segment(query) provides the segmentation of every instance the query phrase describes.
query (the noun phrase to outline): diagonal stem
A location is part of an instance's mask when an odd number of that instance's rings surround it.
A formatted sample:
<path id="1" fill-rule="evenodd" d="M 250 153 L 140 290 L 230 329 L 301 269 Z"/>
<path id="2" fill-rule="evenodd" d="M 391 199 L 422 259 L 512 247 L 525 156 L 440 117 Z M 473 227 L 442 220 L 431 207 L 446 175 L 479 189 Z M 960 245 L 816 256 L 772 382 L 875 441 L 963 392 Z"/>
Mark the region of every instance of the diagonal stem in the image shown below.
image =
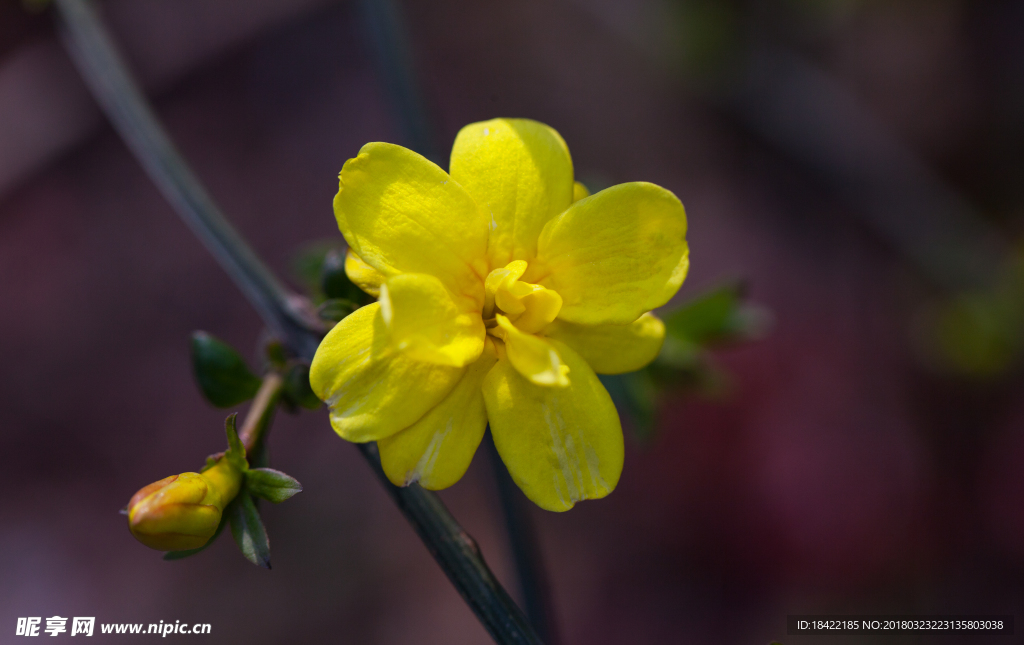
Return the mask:
<path id="1" fill-rule="evenodd" d="M 485 436 L 484 441 L 495 477 L 497 490 L 505 521 L 509 543 L 518 580 L 521 602 L 531 623 L 548 645 L 556 645 L 560 642 L 550 594 L 551 588 L 547 578 L 537 534 L 530 514 L 531 505 L 516 485 L 501 458 L 489 431 Z"/>
<path id="2" fill-rule="evenodd" d="M 89 0 L 55 0 L 66 46 L 98 102 L 144 168 L 185 221 L 241 289 L 268 326 L 296 355 L 311 361 L 322 335 L 317 326 L 306 318 L 296 296 L 288 292 L 227 221 L 168 137 L 124 64 L 104 26 Z M 537 644 L 542 643 L 523 614 L 490 571 L 473 539 L 462 529 L 437 496 L 417 486 L 395 487 L 384 476 L 375 444 L 359 444 L 359 449 L 448 577 L 498 644 Z"/>
<path id="3" fill-rule="evenodd" d="M 116 129 L 154 182 L 185 222 L 237 284 L 273 332 L 287 340 L 293 349 L 303 354 L 315 351 L 317 342 L 306 332 L 314 326 L 301 312 L 298 302 L 263 263 L 224 216 L 176 148 L 150 108 L 93 8 L 87 1 L 56 2 L 62 19 L 64 41 L 88 86 Z"/>
<path id="4" fill-rule="evenodd" d="M 435 146 L 423 99 L 416 79 L 400 4 L 395 0 L 361 0 L 360 4 L 366 27 L 387 90 L 390 95 L 407 145 L 436 163 L 443 164 Z M 531 623 L 544 640 L 551 645 L 557 642 L 557 631 L 547 578 L 535 532 L 530 519 L 528 506 L 498 456 L 488 433 L 486 440 L 494 468 L 510 546 L 523 605 Z"/>
<path id="5" fill-rule="evenodd" d="M 393 0 L 361 0 L 360 7 L 365 29 L 373 49 L 379 71 L 383 79 L 407 146 L 438 164 L 444 163 L 436 148 L 425 106 L 416 81 L 402 17 L 401 7 Z"/>
<path id="6" fill-rule="evenodd" d="M 258 461 L 262 460 L 265 454 L 266 438 L 284 388 L 284 380 L 280 374 L 272 371 L 264 375 L 262 384 L 253 400 L 239 433 L 239 437 L 245 448 L 247 457 L 251 460 L 250 464 L 254 467 L 260 467 L 266 464 L 253 464 L 253 460 Z"/>

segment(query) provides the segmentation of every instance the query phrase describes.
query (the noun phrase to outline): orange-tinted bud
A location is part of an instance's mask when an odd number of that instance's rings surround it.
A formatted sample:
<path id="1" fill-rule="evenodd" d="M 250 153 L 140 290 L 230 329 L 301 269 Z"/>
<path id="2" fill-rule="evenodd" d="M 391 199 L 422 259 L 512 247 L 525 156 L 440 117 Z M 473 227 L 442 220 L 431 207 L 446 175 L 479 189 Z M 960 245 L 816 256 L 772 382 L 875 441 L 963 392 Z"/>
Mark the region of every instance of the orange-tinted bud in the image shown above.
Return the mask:
<path id="1" fill-rule="evenodd" d="M 144 487 L 133 496 L 128 505 L 129 528 L 134 536 L 143 544 L 151 548 L 164 551 L 187 550 L 201 547 L 213 536 L 220 522 L 225 503 L 218 484 L 227 481 L 219 471 L 213 480 L 202 474 L 190 472 L 168 477 Z M 232 497 L 237 493 L 238 487 L 236 482 L 230 492 Z"/>

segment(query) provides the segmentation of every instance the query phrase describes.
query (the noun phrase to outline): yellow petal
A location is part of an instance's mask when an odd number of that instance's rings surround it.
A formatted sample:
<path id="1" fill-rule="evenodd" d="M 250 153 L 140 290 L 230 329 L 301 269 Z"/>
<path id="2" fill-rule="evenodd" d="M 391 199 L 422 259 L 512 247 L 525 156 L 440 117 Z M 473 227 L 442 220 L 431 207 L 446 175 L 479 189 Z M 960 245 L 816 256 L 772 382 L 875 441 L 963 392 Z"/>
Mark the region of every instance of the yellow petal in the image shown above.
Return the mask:
<path id="1" fill-rule="evenodd" d="M 346 253 L 345 264 L 345 271 L 347 276 L 353 283 L 365 292 L 375 297 L 379 297 L 380 286 L 386 280 L 386 276 L 367 264 L 349 248 Z"/>
<path id="2" fill-rule="evenodd" d="M 492 267 L 504 266 L 511 261 L 532 259 L 536 251 L 537 238 L 545 223 L 572 204 L 574 186 L 572 162 L 565 142 L 555 130 L 539 122 L 523 119 L 495 119 L 466 126 L 458 134 L 452 150 L 450 168 L 452 177 L 464 187 L 490 216 L 491 232 L 488 256 Z"/>
<path id="3" fill-rule="evenodd" d="M 456 367 L 460 367 L 477 360 L 484 346 L 485 329 L 479 310 L 472 310 L 473 303 L 464 297 L 457 303 L 438 278 L 425 274 L 406 273 L 389 278 L 380 288 L 380 311 L 389 331 L 392 346 L 412 359 Z"/>
<path id="4" fill-rule="evenodd" d="M 499 287 L 495 294 L 495 305 L 502 311 L 511 316 L 516 316 L 523 313 L 526 307 L 521 298 L 531 292 L 534 285 L 530 285 L 520 282 L 515 282 L 510 285 L 511 288 Z"/>
<path id="5" fill-rule="evenodd" d="M 573 188 L 573 200 L 574 202 L 589 196 L 591 194 L 589 190 L 585 185 L 580 182 L 576 181 Z"/>
<path id="6" fill-rule="evenodd" d="M 544 335 L 568 345 L 574 350 L 599 374 L 619 374 L 639 370 L 656 358 L 663 344 L 665 329 L 664 323 L 650 312 L 628 325 L 580 325 L 557 320 L 544 330 Z"/>
<path id="7" fill-rule="evenodd" d="M 573 372 L 572 384 L 566 388 L 537 387 L 528 381 L 506 360 L 500 360 L 484 379 L 483 390 L 491 431 L 499 453 L 516 483 L 533 502 L 545 509 L 555 511 L 569 510 L 578 500 L 602 498 L 616 487 L 621 473 L 624 454 L 622 431 L 616 410 L 608 394 L 586 362 L 569 347 L 554 341 L 559 353 Z"/>
<path id="8" fill-rule="evenodd" d="M 484 311 L 488 313 L 491 312 L 495 304 L 495 299 L 497 291 L 501 289 L 506 289 L 520 278 L 527 268 L 527 262 L 519 260 L 511 262 L 506 267 L 493 269 L 485 279 L 485 298 Z"/>
<path id="9" fill-rule="evenodd" d="M 645 309 L 650 310 L 660 307 L 668 302 L 676 293 L 683 283 L 688 273 L 690 263 L 688 249 L 688 244 L 684 243 L 684 251 L 678 263 L 672 271 L 669 278 L 658 292 L 652 293 L 645 305 Z"/>
<path id="10" fill-rule="evenodd" d="M 390 347 L 388 332 L 377 302 L 357 310 L 335 326 L 321 342 L 310 368 L 310 383 L 317 396 L 329 405 L 331 425 L 341 437 L 349 441 L 362 442 L 382 439 L 410 426 L 443 399 L 457 383 L 465 368 L 441 366 L 412 359 Z"/>
<path id="11" fill-rule="evenodd" d="M 515 319 L 515 326 L 522 331 L 529 334 L 536 334 L 546 327 L 555 320 L 562 306 L 562 299 L 557 293 L 549 289 L 537 286 L 532 292 L 524 296 L 521 301 L 525 309 L 523 313 Z"/>
<path id="12" fill-rule="evenodd" d="M 481 388 L 483 379 L 497 360 L 492 342 L 488 341 L 488 347 L 477 361 L 469 366 L 460 381 L 447 397 L 409 428 L 378 442 L 383 469 L 393 483 L 400 486 L 418 483 L 429 490 L 440 490 L 453 485 L 464 475 L 483 436 L 487 423 L 487 417 Z"/>
<path id="13" fill-rule="evenodd" d="M 546 225 L 539 239 L 537 262 L 531 264 L 522 280 L 538 283 L 557 292 L 564 301 L 558 319 L 583 324 L 629 324 L 645 312 L 665 302 L 675 293 L 685 276 L 688 253 L 685 237 L 687 225 L 684 207 L 671 192 L 650 183 L 635 182 L 614 186 L 577 202 Z"/>
<path id="14" fill-rule="evenodd" d="M 569 368 L 562 360 L 552 343 L 533 334 L 525 333 L 514 326 L 505 315 L 498 314 L 496 317 L 498 325 L 497 335 L 504 341 L 507 357 L 516 370 L 535 385 L 546 386 L 565 387 L 569 386 Z"/>
<path id="15" fill-rule="evenodd" d="M 388 277 L 401 273 L 425 273 L 439 277 L 452 292 L 478 298 L 482 304 L 483 290 L 482 281 L 487 272 L 485 257 L 488 234 L 488 217 L 464 189 L 439 167 L 420 155 L 400 146 L 384 143 L 369 143 L 363 147 L 357 157 L 346 162 L 340 175 L 339 191 L 334 200 L 334 209 L 339 227 L 351 249 L 367 264 Z"/>

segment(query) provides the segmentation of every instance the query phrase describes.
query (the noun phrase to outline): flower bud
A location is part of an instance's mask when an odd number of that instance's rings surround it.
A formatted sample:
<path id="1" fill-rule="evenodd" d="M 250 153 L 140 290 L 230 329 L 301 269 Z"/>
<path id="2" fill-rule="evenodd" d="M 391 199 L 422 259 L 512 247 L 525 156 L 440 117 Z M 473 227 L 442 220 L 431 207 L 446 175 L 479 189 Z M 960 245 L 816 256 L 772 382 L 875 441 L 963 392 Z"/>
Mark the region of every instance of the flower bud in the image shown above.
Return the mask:
<path id="1" fill-rule="evenodd" d="M 201 547 L 214 535 L 220 522 L 224 508 L 238 492 L 242 475 L 226 461 L 222 460 L 203 474 L 190 472 L 168 477 L 140 489 L 131 499 L 128 505 L 129 528 L 137 540 L 151 548 L 164 551 L 188 550 Z"/>

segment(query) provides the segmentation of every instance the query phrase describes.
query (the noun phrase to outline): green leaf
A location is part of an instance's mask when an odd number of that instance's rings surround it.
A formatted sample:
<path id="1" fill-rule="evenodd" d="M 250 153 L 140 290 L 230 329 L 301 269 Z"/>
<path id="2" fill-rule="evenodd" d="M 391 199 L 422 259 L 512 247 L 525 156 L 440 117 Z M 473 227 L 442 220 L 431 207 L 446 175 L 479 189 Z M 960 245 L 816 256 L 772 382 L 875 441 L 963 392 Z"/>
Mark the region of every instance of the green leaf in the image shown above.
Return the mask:
<path id="1" fill-rule="evenodd" d="M 285 377 L 284 386 L 284 395 L 289 403 L 313 410 L 319 409 L 322 403 L 313 391 L 309 381 L 309 366 L 304 364 L 297 364 L 291 368 Z"/>
<path id="2" fill-rule="evenodd" d="M 215 532 L 207 542 L 202 546 L 194 549 L 164 552 L 163 560 L 168 561 L 180 560 L 197 554 L 201 552 L 211 545 L 219 536 L 228 522 L 228 513 L 225 511 Z"/>
<path id="3" fill-rule="evenodd" d="M 700 369 L 705 353 L 701 346 L 690 341 L 666 335 L 661 349 L 656 359 L 656 364 L 679 371 L 692 372 Z"/>
<path id="4" fill-rule="evenodd" d="M 283 343 L 277 339 L 271 339 L 265 344 L 264 349 L 265 355 L 267 359 L 276 370 L 283 370 L 287 364 L 288 360 L 288 352 Z"/>
<path id="5" fill-rule="evenodd" d="M 667 335 L 678 341 L 690 343 L 700 346 L 726 341 L 738 340 L 756 336 L 762 333 L 767 322 L 766 314 L 763 310 L 743 304 L 743 287 L 738 281 L 717 287 L 691 300 L 664 317 Z"/>
<path id="6" fill-rule="evenodd" d="M 268 468 L 259 468 L 246 471 L 246 486 L 251 494 L 274 503 L 279 503 L 290 498 L 296 494 L 302 491 L 302 486 L 297 480 L 282 472 Z"/>
<path id="7" fill-rule="evenodd" d="M 291 264 L 292 272 L 299 281 L 307 293 L 317 299 L 323 296 L 321 289 L 322 269 L 327 254 L 337 248 L 338 243 L 337 238 L 327 240 L 321 240 L 309 244 L 298 252 L 293 258 Z"/>
<path id="8" fill-rule="evenodd" d="M 231 407 L 253 398 L 260 387 L 261 380 L 252 373 L 242 358 L 233 348 L 204 331 L 193 332 L 191 343 L 193 366 L 196 379 L 202 393 L 209 402 L 218 407 Z"/>
<path id="9" fill-rule="evenodd" d="M 325 298 L 332 299 L 359 300 L 362 292 L 358 287 L 351 282 L 346 273 L 344 267 L 346 254 L 344 250 L 336 249 L 326 253 L 321 271 L 321 288 Z"/>
<path id="10" fill-rule="evenodd" d="M 246 458 L 246 450 L 238 435 L 236 425 L 237 413 L 228 416 L 225 422 L 225 429 L 227 437 L 228 449 L 224 454 L 223 458 L 228 460 L 236 468 L 243 473 L 248 470 L 248 464 Z"/>
<path id="11" fill-rule="evenodd" d="M 251 495 L 243 488 L 227 510 L 230 514 L 229 520 L 232 534 L 244 557 L 252 563 L 267 569 L 271 569 L 270 558 L 270 547 L 268 538 L 263 524 Z"/>
<path id="12" fill-rule="evenodd" d="M 336 322 L 340 321 L 360 307 L 360 304 L 344 298 L 335 298 L 326 300 L 317 308 L 317 316 L 324 320 Z"/>

